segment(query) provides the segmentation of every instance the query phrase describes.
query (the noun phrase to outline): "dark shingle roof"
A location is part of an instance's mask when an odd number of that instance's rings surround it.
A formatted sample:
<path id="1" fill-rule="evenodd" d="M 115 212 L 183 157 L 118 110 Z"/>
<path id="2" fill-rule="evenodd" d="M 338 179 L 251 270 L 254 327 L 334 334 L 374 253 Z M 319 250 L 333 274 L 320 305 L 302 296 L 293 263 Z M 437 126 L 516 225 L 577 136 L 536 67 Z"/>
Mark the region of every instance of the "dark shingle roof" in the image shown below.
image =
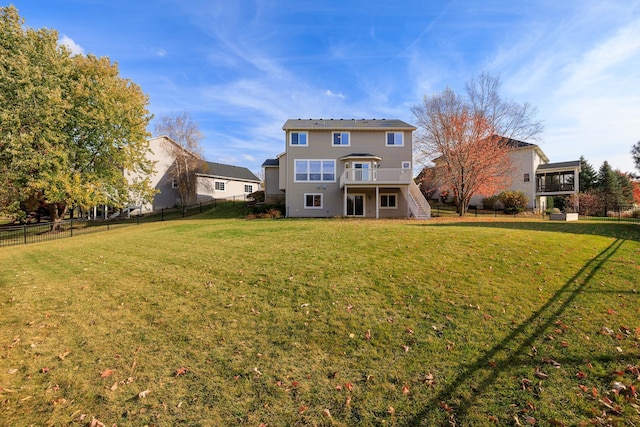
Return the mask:
<path id="1" fill-rule="evenodd" d="M 283 130 L 303 130 L 326 129 L 347 130 L 356 129 L 365 130 L 369 129 L 373 130 L 377 129 L 398 130 L 416 130 L 416 127 L 409 124 L 401 120 L 395 119 L 289 119 L 283 126 Z"/>
<path id="2" fill-rule="evenodd" d="M 235 166 L 212 162 L 205 162 L 205 170 L 200 174 L 211 176 L 229 178 L 239 180 L 260 182 L 260 179 L 248 169 L 244 167 Z"/>
<path id="3" fill-rule="evenodd" d="M 537 169 L 539 170 L 560 169 L 570 169 L 575 168 L 580 166 L 580 162 L 581 161 L 577 160 L 575 161 L 571 161 L 552 163 L 543 164 L 539 165 Z"/>
<path id="4" fill-rule="evenodd" d="M 262 167 L 275 166 L 279 166 L 279 159 L 267 159 L 263 162 Z"/>

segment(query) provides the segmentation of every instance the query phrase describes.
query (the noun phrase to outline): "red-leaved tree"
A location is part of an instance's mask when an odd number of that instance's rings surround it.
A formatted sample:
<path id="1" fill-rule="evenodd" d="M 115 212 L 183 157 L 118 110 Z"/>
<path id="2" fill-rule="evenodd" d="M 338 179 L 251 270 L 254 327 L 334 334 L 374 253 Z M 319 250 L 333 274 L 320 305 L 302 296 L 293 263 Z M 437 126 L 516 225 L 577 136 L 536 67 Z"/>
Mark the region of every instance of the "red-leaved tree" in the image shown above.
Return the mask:
<path id="1" fill-rule="evenodd" d="M 477 194 L 486 195 L 495 194 L 509 186 L 512 174 L 512 165 L 509 157 L 510 143 L 511 139 L 531 139 L 537 137 L 542 131 L 542 124 L 535 120 L 535 109 L 528 104 L 520 104 L 502 99 L 498 92 L 500 84 L 499 79 L 483 73 L 478 79 L 471 80 L 467 85 L 466 97 L 460 96 L 447 87 L 442 93 L 424 97 L 422 104 L 411 109 L 417 121 L 416 148 L 420 157 L 435 164 L 434 170 L 436 178 L 441 184 L 440 190 L 449 190 L 454 196 L 459 216 L 465 215 L 472 197 Z"/>

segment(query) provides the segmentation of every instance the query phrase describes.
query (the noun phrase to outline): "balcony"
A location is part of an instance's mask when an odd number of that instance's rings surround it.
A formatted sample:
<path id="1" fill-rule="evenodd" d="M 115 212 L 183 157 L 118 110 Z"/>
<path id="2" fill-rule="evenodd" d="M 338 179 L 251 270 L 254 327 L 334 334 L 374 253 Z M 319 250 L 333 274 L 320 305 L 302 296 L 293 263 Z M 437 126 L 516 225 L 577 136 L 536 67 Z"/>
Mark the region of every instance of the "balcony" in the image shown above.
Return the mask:
<path id="1" fill-rule="evenodd" d="M 539 184 L 537 187 L 537 193 L 571 193 L 575 192 L 575 187 L 573 183 L 554 183 L 550 184 Z"/>
<path id="2" fill-rule="evenodd" d="M 411 183 L 412 179 L 412 170 L 399 168 L 378 168 L 372 169 L 350 168 L 346 168 L 340 178 L 340 187 L 342 188 L 346 185 L 360 185 L 364 186 L 379 185 L 407 185 Z"/>

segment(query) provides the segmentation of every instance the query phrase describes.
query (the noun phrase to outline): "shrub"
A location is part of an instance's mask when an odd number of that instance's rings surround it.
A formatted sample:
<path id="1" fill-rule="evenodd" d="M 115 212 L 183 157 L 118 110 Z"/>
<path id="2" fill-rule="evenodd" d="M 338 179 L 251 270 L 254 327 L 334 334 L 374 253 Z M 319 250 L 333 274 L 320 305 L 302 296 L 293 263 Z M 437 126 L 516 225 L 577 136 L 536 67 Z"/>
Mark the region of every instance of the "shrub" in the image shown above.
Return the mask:
<path id="1" fill-rule="evenodd" d="M 486 210 L 490 210 L 496 208 L 496 204 L 498 203 L 499 199 L 498 195 L 494 195 L 492 196 L 486 197 L 482 200 L 483 208 Z"/>
<path id="2" fill-rule="evenodd" d="M 499 200 L 504 207 L 504 212 L 508 214 L 513 214 L 523 212 L 529 202 L 525 194 L 521 191 L 505 191 L 500 193 L 498 197 Z"/>

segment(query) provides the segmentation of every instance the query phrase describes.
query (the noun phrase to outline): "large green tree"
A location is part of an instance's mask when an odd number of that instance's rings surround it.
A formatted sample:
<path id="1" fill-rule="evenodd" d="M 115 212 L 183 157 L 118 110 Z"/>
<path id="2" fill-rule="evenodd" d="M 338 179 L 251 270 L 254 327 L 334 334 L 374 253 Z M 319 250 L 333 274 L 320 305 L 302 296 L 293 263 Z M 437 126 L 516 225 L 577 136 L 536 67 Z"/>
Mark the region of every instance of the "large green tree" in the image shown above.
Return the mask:
<path id="1" fill-rule="evenodd" d="M 622 188 L 620 182 L 619 176 L 611 167 L 607 161 L 604 161 L 602 166 L 600 167 L 598 175 L 598 190 L 601 194 L 603 204 L 605 213 L 610 210 L 618 210 L 622 202 Z"/>
<path id="2" fill-rule="evenodd" d="M 55 222 L 63 217 L 69 207 L 78 206 L 86 208 L 101 204 L 121 208 L 132 201 L 148 200 L 154 193 L 146 177 L 154 166 L 146 157 L 148 146 L 146 129 L 151 117 L 147 109 L 148 97 L 131 81 L 120 77 L 118 67 L 107 58 L 77 55 L 72 57 L 67 48 L 58 45 L 58 33 L 51 29 L 28 29 L 13 6 L 0 8 L 0 209 L 4 214 L 19 218 L 28 210 L 40 206 L 47 206 Z"/>
<path id="3" fill-rule="evenodd" d="M 591 164 L 582 156 L 580 158 L 580 167 L 581 169 L 579 173 L 579 192 L 586 192 L 596 187 L 598 180 L 598 174 Z"/>

